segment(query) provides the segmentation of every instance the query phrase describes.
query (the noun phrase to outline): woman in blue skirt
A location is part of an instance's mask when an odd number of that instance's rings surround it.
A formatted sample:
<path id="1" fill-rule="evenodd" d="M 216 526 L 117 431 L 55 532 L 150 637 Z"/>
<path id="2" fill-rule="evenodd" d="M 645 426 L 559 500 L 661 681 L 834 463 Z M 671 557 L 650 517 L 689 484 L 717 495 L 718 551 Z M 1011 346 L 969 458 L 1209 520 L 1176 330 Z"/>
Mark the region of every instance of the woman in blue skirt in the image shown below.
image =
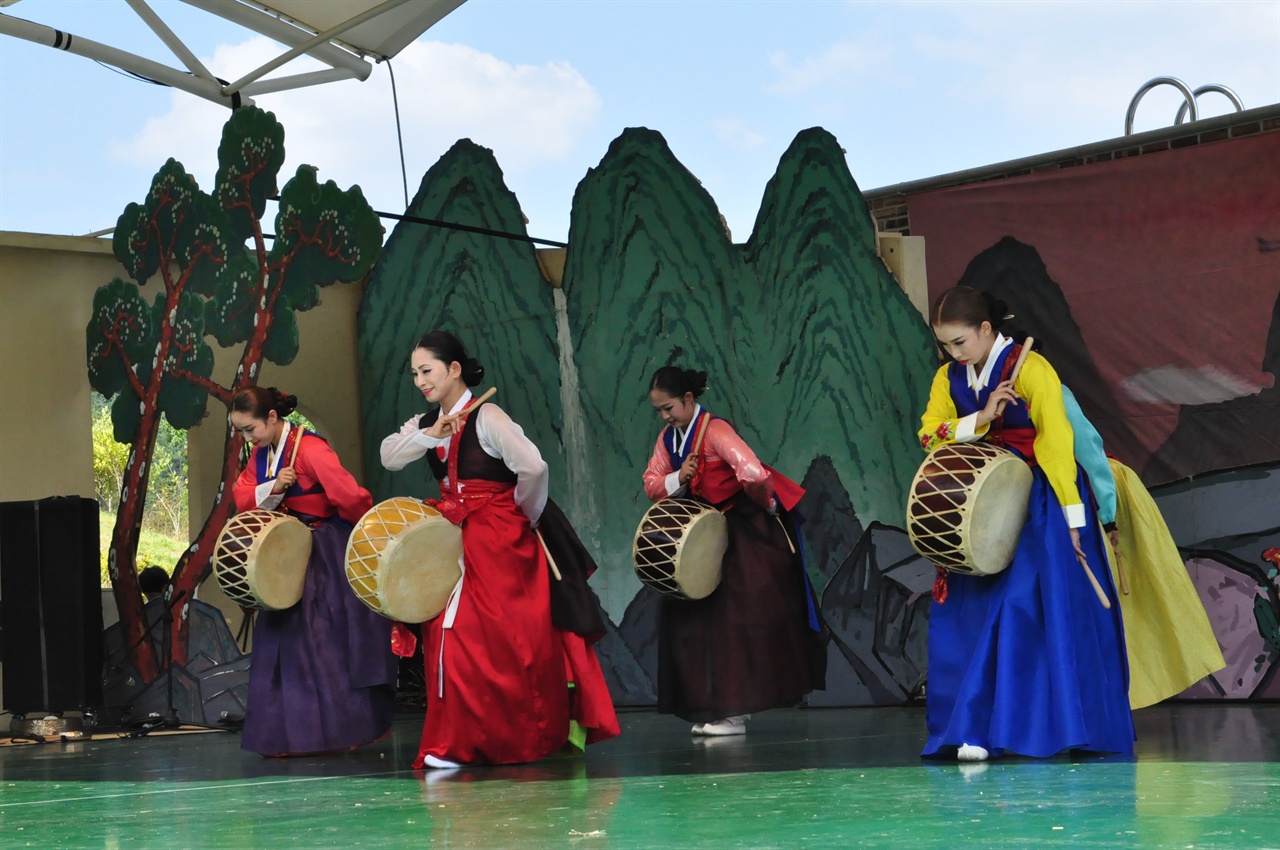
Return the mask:
<path id="1" fill-rule="evenodd" d="M 1050 363 L 1032 351 L 1015 380 L 1008 380 L 1021 348 L 998 331 L 1005 315 L 1005 305 L 969 287 L 959 286 L 942 293 L 933 306 L 929 320 L 940 348 L 953 360 L 936 373 L 919 436 L 926 452 L 946 443 L 985 440 L 1014 450 L 1034 471 L 1029 513 L 1010 567 L 992 577 L 939 572 L 930 616 L 927 697 L 928 741 L 922 755 L 980 761 L 1007 753 L 1043 758 L 1068 750 L 1132 752 L 1134 738 L 1120 609 L 1110 577 L 1097 516 L 1073 454 L 1073 434 L 1064 409 L 1061 383 Z M 1079 561 L 1082 555 L 1091 566 L 1112 608 L 1104 608 Z"/>

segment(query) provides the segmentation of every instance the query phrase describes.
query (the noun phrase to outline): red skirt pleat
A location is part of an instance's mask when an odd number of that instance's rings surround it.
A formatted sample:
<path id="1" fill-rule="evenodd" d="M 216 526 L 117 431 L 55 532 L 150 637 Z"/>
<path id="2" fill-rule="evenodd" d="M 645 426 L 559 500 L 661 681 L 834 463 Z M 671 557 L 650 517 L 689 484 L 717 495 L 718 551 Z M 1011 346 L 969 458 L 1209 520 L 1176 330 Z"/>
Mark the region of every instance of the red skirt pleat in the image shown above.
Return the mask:
<path id="1" fill-rule="evenodd" d="M 595 654 L 578 636 L 561 632 L 551 624 L 549 573 L 543 550 L 509 489 L 478 502 L 462 523 L 464 578 L 453 627 L 444 629 L 444 614 L 424 624 L 427 712 L 419 754 L 413 766 L 422 767 L 426 754 L 466 764 L 508 764 L 535 761 L 561 748 L 568 738 L 571 709 L 569 675 L 574 676 L 577 692 L 574 716 L 602 740 L 617 734 L 617 722 Z"/>

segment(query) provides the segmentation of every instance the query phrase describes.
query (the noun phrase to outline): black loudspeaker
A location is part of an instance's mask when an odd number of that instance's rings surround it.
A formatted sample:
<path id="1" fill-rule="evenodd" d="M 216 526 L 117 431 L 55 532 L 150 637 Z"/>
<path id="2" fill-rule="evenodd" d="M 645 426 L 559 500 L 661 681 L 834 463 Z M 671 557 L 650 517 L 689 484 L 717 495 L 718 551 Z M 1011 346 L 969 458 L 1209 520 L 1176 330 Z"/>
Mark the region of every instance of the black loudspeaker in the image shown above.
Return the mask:
<path id="1" fill-rule="evenodd" d="M 99 519 L 97 500 L 76 497 L 56 497 L 42 500 L 0 503 L 0 625 L 3 629 L 3 707 L 17 714 L 42 711 L 55 712 L 96 707 L 102 704 L 103 639 L 99 563 Z"/>

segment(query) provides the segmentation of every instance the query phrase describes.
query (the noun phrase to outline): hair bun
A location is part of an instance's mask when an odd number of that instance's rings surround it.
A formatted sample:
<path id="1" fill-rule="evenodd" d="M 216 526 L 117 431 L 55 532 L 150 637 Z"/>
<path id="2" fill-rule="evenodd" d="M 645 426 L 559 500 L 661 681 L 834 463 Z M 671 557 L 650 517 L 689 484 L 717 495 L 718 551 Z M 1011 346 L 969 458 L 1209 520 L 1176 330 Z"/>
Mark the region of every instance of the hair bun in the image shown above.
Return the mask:
<path id="1" fill-rule="evenodd" d="M 982 296 L 987 305 L 990 324 L 992 325 L 993 330 L 999 330 L 1004 323 L 1006 319 L 1010 318 L 1008 305 L 1004 301 L 987 291 L 981 291 Z"/>
<path id="2" fill-rule="evenodd" d="M 485 372 L 483 367 L 476 358 L 468 357 L 462 364 L 462 369 L 461 376 L 464 382 L 469 388 L 477 385 L 483 380 Z"/>
<path id="3" fill-rule="evenodd" d="M 689 369 L 685 371 L 685 376 L 688 386 L 696 398 L 701 395 L 706 391 L 708 377 L 707 372 L 697 370 Z"/>
<path id="4" fill-rule="evenodd" d="M 296 410 L 298 402 L 296 395 L 288 394 L 275 387 L 269 387 L 268 389 L 271 394 L 273 403 L 272 407 L 277 413 L 282 418 L 286 417 Z"/>

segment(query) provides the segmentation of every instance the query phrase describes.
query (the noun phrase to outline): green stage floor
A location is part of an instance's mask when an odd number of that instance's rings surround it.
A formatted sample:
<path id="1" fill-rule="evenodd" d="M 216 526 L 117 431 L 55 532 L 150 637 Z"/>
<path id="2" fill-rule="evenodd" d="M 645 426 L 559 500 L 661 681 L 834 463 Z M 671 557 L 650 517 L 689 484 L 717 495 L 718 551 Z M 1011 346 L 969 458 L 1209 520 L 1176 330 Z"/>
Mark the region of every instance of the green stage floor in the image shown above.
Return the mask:
<path id="1" fill-rule="evenodd" d="M 409 770 L 422 718 L 401 717 L 388 740 L 343 757 L 268 760 L 240 751 L 238 735 L 224 733 L 0 747 L 0 847 L 73 848 L 582 848 L 896 848 L 1043 847 L 1280 848 L 1280 704 L 1167 704 L 1137 712 L 1137 756 L 1063 758 L 1044 761 L 1009 759 L 976 766 L 920 762 L 925 714 L 918 708 L 784 710 L 757 716 L 745 739 L 692 740 L 686 723 L 650 712 L 625 712 L 622 737 L 592 748 L 585 758 L 558 757 L 530 766 L 419 773 Z"/>

